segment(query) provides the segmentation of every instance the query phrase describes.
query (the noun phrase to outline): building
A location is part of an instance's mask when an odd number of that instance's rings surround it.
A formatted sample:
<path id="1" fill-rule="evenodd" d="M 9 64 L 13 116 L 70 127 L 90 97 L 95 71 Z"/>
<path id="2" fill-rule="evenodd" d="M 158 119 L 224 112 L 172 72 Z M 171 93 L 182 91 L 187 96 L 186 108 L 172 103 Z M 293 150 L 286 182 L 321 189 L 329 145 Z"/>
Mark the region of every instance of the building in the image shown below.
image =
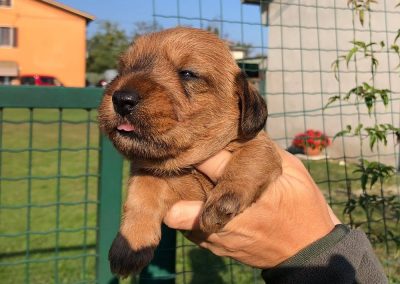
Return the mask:
<path id="1" fill-rule="evenodd" d="M 360 124 L 366 127 L 387 123 L 399 127 L 399 115 L 400 103 L 398 99 L 400 92 L 399 70 L 395 68 L 399 63 L 398 55 L 389 49 L 398 34 L 400 10 L 393 1 L 379 1 L 371 4 L 371 12 L 365 12 L 364 25 L 362 25 L 357 14 L 353 17 L 353 11 L 347 1 L 285 0 L 242 0 L 243 3 L 260 5 L 260 10 L 264 24 L 269 26 L 268 64 L 266 74 L 266 91 L 269 114 L 267 126 L 269 134 L 283 147 L 288 147 L 295 135 L 308 129 L 315 129 L 324 131 L 331 137 L 349 125 L 355 128 Z M 392 165 L 398 165 L 397 157 L 398 149 L 396 136 L 392 135 L 388 136 L 387 145 L 379 144 L 379 152 L 376 147 L 371 151 L 368 140 L 365 136 L 361 138 L 357 135 L 335 140 L 328 150 L 328 155 L 332 158 L 357 160 L 361 157 L 377 160 Z M 344 96 L 353 88 L 362 84 L 363 81 L 380 89 L 391 89 L 391 99 L 389 107 L 385 107 L 379 98 L 370 117 L 364 103 L 355 104 L 353 100 L 348 103 L 335 103 L 324 109 L 330 97 L 339 95 Z M 357 61 L 351 60 L 348 65 L 342 60 L 339 69 L 337 81 L 332 65 L 338 57 L 345 55 L 354 47 L 353 40 L 376 43 L 371 47 L 377 52 L 375 55 L 379 62 L 375 76 L 371 75 L 371 61 L 364 59 L 361 53 L 357 54 Z M 380 46 L 380 42 L 386 42 L 385 46 Z"/>
<path id="2" fill-rule="evenodd" d="M 81 87 L 85 86 L 86 45 L 86 25 L 93 20 L 93 16 L 52 0 L 0 0 L 0 84 L 10 84 L 18 75 L 31 74 L 50 75 L 55 77 L 65 86 Z"/>

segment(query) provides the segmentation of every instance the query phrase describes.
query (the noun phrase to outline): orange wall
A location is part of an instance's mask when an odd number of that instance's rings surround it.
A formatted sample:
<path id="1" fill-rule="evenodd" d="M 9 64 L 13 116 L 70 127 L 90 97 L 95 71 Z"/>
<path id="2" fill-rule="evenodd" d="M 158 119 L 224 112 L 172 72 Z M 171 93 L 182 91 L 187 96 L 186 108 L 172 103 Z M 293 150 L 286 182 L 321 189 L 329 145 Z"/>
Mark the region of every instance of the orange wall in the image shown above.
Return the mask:
<path id="1" fill-rule="evenodd" d="M 14 61 L 18 63 L 19 67 L 20 75 L 27 74 L 37 74 L 52 75 L 56 77 L 66 86 L 70 86 L 81 87 L 85 85 L 86 33 L 86 20 L 81 17 L 41 2 L 34 0 L 12 0 L 12 8 L 0 8 L 0 26 L 10 26 L 18 28 L 18 42 L 16 48 L 6 48 L 0 47 L 0 61 Z"/>

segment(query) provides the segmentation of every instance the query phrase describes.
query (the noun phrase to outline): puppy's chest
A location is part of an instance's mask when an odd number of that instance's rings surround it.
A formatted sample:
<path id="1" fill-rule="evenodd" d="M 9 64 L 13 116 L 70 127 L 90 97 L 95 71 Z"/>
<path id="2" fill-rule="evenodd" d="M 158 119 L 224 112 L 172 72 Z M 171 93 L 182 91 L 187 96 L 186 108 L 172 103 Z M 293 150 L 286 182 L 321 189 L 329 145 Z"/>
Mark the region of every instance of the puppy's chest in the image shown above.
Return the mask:
<path id="1" fill-rule="evenodd" d="M 185 174 L 178 177 L 169 178 L 167 181 L 171 189 L 179 195 L 181 199 L 186 200 L 196 200 L 205 201 L 207 197 L 208 192 L 210 192 L 214 186 L 210 180 L 198 171 L 193 169 L 190 173 Z"/>

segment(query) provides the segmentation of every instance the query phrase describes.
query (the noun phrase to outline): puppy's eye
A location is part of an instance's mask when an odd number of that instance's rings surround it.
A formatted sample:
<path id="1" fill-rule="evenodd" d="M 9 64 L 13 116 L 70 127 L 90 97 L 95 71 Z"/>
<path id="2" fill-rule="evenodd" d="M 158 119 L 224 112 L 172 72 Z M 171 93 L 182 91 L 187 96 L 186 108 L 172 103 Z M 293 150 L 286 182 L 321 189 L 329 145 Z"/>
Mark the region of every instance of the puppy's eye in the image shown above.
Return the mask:
<path id="1" fill-rule="evenodd" d="M 189 80 L 192 79 L 197 78 L 196 74 L 193 72 L 189 70 L 181 70 L 180 72 L 179 70 L 179 75 L 181 79 L 185 80 Z"/>

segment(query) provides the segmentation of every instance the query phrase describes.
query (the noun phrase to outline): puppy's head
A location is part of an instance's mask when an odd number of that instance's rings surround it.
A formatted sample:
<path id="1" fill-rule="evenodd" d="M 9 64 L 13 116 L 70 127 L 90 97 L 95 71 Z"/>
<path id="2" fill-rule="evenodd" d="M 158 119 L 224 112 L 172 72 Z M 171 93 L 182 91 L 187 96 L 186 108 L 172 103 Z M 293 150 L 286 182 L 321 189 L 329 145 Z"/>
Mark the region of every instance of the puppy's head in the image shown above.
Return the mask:
<path id="1" fill-rule="evenodd" d="M 105 92 L 99 111 L 99 121 L 102 131 L 108 135 L 118 150 L 128 158 L 146 162 L 146 164 L 161 167 L 171 163 L 179 169 L 202 161 L 223 148 L 231 141 L 237 139 L 252 139 L 264 126 L 267 115 L 266 105 L 261 96 L 250 86 L 231 55 L 225 43 L 213 34 L 202 30 L 180 27 L 140 37 L 121 57 L 118 77 L 110 83 Z"/>

